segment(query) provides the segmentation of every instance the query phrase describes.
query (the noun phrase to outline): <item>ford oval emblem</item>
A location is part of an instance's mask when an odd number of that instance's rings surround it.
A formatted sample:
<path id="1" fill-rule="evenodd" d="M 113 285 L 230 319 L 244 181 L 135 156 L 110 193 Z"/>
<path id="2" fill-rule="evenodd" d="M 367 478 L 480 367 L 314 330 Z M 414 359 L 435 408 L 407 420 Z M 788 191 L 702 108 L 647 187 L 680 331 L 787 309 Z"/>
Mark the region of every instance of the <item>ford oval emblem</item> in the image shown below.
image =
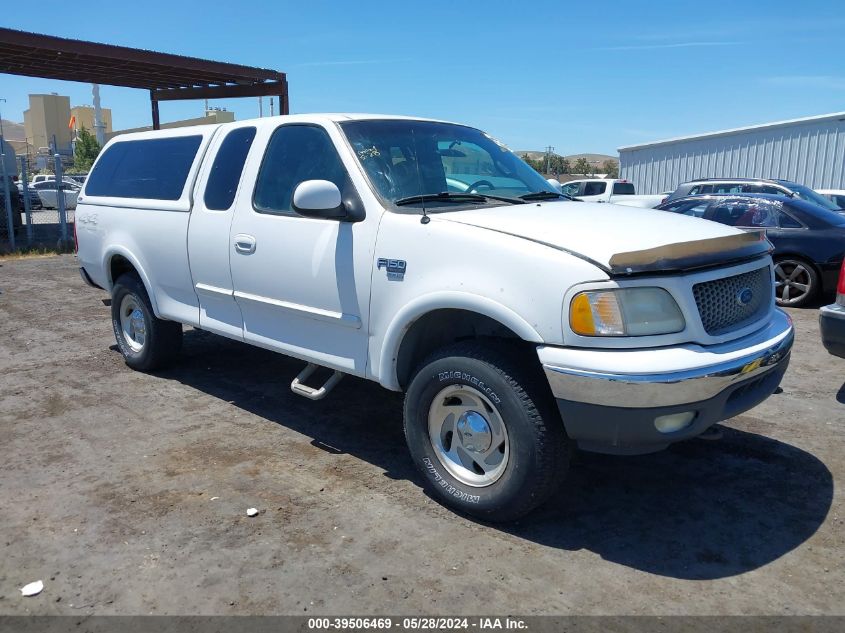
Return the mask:
<path id="1" fill-rule="evenodd" d="M 742 306 L 746 306 L 750 304 L 753 299 L 754 294 L 751 288 L 744 288 L 737 292 L 736 297 L 737 303 Z"/>

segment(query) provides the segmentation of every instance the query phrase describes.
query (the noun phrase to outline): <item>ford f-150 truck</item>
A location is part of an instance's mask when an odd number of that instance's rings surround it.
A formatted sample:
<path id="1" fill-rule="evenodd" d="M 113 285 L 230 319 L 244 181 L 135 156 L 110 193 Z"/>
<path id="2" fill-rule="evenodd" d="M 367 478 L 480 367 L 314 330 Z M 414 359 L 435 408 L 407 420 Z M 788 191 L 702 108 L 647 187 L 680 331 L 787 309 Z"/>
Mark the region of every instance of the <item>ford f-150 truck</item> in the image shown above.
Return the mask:
<path id="1" fill-rule="evenodd" d="M 344 375 L 354 375 L 405 393 L 404 426 L 409 452 L 434 495 L 452 508 L 490 520 L 514 520 L 546 500 L 564 478 L 572 448 L 623 454 L 647 453 L 699 435 L 716 423 L 757 405 L 776 389 L 787 367 L 793 336 L 791 320 L 774 306 L 772 264 L 766 240 L 717 223 L 643 209 L 571 201 L 495 139 L 471 127 L 437 121 L 373 115 L 298 115 L 116 136 L 102 149 L 79 198 L 75 220 L 82 279 L 111 293 L 112 326 L 127 366 L 149 372 L 176 359 L 184 324 L 301 359 L 306 367 L 290 384 L 295 393 L 314 399 L 326 396 Z M 332 370 L 324 385 L 308 384 L 318 366 Z"/>
<path id="2" fill-rule="evenodd" d="M 583 201 L 608 203 L 645 208 L 654 208 L 664 201 L 670 193 L 662 194 L 637 195 L 633 182 L 623 179 L 605 179 L 596 178 L 592 179 L 573 180 L 561 185 L 561 192 Z"/>

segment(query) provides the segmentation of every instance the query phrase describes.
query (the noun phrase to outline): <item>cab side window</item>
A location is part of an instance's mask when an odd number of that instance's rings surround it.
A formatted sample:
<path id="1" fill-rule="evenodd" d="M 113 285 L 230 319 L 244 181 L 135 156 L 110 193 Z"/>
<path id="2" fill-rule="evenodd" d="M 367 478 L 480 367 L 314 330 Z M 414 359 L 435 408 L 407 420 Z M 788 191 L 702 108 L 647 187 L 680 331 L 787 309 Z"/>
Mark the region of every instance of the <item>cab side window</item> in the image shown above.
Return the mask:
<path id="1" fill-rule="evenodd" d="M 574 196 L 578 195 L 579 188 L 581 183 L 569 183 L 562 186 L 562 193 L 570 196 Z"/>
<path id="2" fill-rule="evenodd" d="M 320 127 L 309 125 L 283 125 L 276 129 L 269 142 L 257 179 L 253 199 L 254 209 L 260 213 L 290 215 L 297 215 L 292 208 L 293 193 L 297 185 L 304 181 L 317 179 L 330 181 L 337 185 L 343 197 L 352 186 L 345 168 L 327 132 Z"/>

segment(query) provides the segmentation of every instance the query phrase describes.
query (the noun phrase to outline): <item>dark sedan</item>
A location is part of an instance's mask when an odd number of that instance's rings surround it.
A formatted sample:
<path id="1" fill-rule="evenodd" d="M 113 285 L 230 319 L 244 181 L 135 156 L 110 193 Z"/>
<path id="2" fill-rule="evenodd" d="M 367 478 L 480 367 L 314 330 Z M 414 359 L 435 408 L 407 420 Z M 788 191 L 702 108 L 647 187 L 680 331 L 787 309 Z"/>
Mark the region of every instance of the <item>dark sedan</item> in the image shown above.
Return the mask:
<path id="1" fill-rule="evenodd" d="M 656 208 L 661 210 L 688 215 L 718 222 L 749 231 L 764 232 L 774 247 L 776 297 L 778 305 L 797 307 L 806 305 L 820 292 L 826 293 L 835 291 L 839 269 L 845 256 L 845 215 L 827 210 L 804 200 L 764 194 L 690 196 L 669 201 Z"/>
<path id="2" fill-rule="evenodd" d="M 43 208 L 41 200 L 36 190 L 32 184 L 28 184 L 27 191 L 29 195 L 30 207 L 31 210 L 38 210 Z M 18 183 L 18 191 L 21 198 L 23 204 L 24 195 L 22 183 Z"/>

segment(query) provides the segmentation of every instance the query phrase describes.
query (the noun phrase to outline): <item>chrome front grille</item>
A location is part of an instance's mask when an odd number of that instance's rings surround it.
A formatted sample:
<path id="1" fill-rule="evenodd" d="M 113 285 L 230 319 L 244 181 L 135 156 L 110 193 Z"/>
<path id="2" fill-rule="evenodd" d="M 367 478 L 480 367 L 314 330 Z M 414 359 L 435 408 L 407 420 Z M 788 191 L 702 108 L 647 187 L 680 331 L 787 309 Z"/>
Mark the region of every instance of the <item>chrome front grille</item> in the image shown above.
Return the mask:
<path id="1" fill-rule="evenodd" d="M 768 265 L 756 270 L 725 278 L 698 283 L 693 286 L 693 293 L 704 329 L 710 335 L 718 335 L 730 330 L 738 329 L 763 316 L 771 306 L 773 291 L 773 283 Z"/>

